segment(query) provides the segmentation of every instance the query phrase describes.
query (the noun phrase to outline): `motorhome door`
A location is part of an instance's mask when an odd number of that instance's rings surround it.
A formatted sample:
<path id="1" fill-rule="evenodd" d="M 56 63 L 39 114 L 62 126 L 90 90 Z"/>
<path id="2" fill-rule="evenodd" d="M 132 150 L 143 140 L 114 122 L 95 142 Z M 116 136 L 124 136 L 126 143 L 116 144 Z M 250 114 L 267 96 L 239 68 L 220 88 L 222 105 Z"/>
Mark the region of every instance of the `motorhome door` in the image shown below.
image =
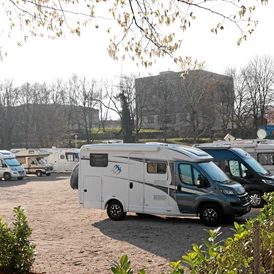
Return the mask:
<path id="1" fill-rule="evenodd" d="M 144 207 L 144 178 L 145 164 L 144 155 L 141 153 L 131 153 L 129 154 L 128 163 L 129 170 L 128 175 L 128 211 L 132 212 L 136 212 L 143 213 Z"/>

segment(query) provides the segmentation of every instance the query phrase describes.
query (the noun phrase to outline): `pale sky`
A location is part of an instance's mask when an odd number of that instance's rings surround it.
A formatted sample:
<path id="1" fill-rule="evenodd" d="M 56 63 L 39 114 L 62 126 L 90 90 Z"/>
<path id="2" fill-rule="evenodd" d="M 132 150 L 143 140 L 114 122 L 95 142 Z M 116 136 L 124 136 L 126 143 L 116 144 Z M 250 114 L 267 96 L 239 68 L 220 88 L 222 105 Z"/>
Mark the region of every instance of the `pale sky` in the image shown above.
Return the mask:
<path id="1" fill-rule="evenodd" d="M 16 41 L 0 34 L 0 46 L 4 45 L 7 49 L 8 55 L 0 64 L 0 79 L 13 79 L 15 85 L 18 86 L 27 82 L 31 83 L 38 82 L 53 82 L 58 78 L 66 80 L 73 74 L 90 78 L 108 78 L 119 77 L 122 73 L 127 75 L 131 73 L 144 76 L 151 74 L 157 74 L 161 71 L 171 70 L 179 71 L 179 68 L 172 61 L 167 58 L 159 60 L 153 67 L 148 69 L 135 67 L 135 64 L 129 61 L 114 61 L 108 56 L 106 48 L 111 37 L 106 34 L 104 28 L 99 27 L 85 30 L 80 38 L 76 37 L 70 36 L 52 41 L 45 38 L 31 38 L 21 47 L 16 46 Z M 209 14 L 204 17 L 200 16 L 193 22 L 191 27 L 183 36 L 184 41 L 178 54 L 192 56 L 192 58 L 201 61 L 206 61 L 206 69 L 213 72 L 219 73 L 223 73 L 226 68 L 231 67 L 239 68 L 245 66 L 250 59 L 258 55 L 270 55 L 274 57 L 274 38 L 273 34 L 274 18 L 273 14 L 274 8 L 274 1 L 270 0 L 268 6 L 261 6 L 258 0 L 257 10 L 253 14 L 254 18 L 258 19 L 259 23 L 254 33 L 248 36 L 248 39 L 239 46 L 235 44 L 240 35 L 235 26 L 226 25 L 224 31 L 219 31 L 218 35 L 212 34 L 209 29 L 215 25 L 211 22 L 214 18 Z"/>

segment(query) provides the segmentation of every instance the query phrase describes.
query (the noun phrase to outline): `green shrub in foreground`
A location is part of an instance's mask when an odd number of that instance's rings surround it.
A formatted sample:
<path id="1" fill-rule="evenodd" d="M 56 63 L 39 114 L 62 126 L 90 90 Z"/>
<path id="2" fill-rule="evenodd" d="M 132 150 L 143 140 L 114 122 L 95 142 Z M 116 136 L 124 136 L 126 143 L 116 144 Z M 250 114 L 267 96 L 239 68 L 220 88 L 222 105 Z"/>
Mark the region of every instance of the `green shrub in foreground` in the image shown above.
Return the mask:
<path id="1" fill-rule="evenodd" d="M 2 221 L 3 217 L 0 216 L 0 270 L 4 271 L 4 273 L 27 273 L 33 265 L 35 258 L 35 245 L 29 242 L 29 238 L 32 232 L 31 228 L 28 225 L 27 219 L 22 208 L 19 206 L 13 209 L 15 219 L 11 227 L 6 223 Z"/>
<path id="2" fill-rule="evenodd" d="M 268 273 L 273 274 L 274 264 L 274 193 L 264 194 L 265 205 L 257 219 L 250 219 L 244 224 L 239 224 L 234 221 L 235 232 L 234 237 L 230 237 L 218 243 L 217 239 L 221 234 L 220 228 L 213 230 L 205 230 L 209 233 L 209 238 L 203 241 L 202 245 L 193 244 L 193 250 L 182 256 L 183 262 L 191 267 L 188 273 L 195 274 L 225 274 L 254 273 L 255 265 L 254 256 L 260 257 L 260 273 Z M 130 262 L 127 256 L 123 255 L 120 262 L 112 262 L 111 270 L 115 274 L 133 274 L 133 271 L 130 267 Z M 180 261 L 168 263 L 172 270 L 169 274 L 185 274 L 181 259 Z M 259 229 L 259 241 L 260 250 L 259 254 L 255 254 L 254 249 L 256 238 L 254 237 L 255 229 Z M 143 269 L 138 271 L 138 274 L 146 274 L 146 271 Z"/>

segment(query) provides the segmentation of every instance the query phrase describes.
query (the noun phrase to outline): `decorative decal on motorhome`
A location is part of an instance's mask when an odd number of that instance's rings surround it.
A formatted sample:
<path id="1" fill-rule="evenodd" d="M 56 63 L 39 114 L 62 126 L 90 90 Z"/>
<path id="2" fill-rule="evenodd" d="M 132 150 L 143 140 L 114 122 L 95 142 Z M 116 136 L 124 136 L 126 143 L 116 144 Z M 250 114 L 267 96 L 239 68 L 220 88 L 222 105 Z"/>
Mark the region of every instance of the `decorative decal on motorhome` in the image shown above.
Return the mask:
<path id="1" fill-rule="evenodd" d="M 118 174 L 121 172 L 121 166 L 120 166 L 117 164 L 113 166 L 112 171 L 113 173 Z"/>

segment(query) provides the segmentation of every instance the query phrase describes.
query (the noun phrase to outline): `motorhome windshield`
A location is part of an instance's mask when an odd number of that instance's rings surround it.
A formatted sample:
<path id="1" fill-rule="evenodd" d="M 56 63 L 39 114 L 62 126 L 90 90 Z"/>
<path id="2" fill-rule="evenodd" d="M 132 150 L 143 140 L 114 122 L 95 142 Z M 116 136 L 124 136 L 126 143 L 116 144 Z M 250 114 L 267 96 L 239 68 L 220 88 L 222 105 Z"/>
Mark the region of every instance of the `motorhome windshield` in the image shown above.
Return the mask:
<path id="1" fill-rule="evenodd" d="M 221 182 L 224 184 L 230 184 L 230 180 L 231 181 L 227 175 L 214 163 L 212 162 L 207 162 L 203 163 L 199 163 L 198 165 L 203 169 L 205 173 L 209 175 L 212 180 L 216 181 Z"/>
<path id="2" fill-rule="evenodd" d="M 257 173 L 263 175 L 268 175 L 271 173 L 267 170 L 257 161 L 247 152 L 242 150 L 239 150 L 238 152 L 244 159 L 247 164 Z"/>
<path id="3" fill-rule="evenodd" d="M 6 159 L 4 160 L 7 165 L 11 167 L 20 166 L 20 163 L 16 160 L 18 159 L 12 158 L 10 159 Z"/>
<path id="4" fill-rule="evenodd" d="M 269 175 L 270 173 L 269 171 L 264 168 L 261 164 L 254 159 L 255 158 L 249 157 L 251 158 L 246 159 L 246 163 L 257 173 L 263 175 Z"/>

